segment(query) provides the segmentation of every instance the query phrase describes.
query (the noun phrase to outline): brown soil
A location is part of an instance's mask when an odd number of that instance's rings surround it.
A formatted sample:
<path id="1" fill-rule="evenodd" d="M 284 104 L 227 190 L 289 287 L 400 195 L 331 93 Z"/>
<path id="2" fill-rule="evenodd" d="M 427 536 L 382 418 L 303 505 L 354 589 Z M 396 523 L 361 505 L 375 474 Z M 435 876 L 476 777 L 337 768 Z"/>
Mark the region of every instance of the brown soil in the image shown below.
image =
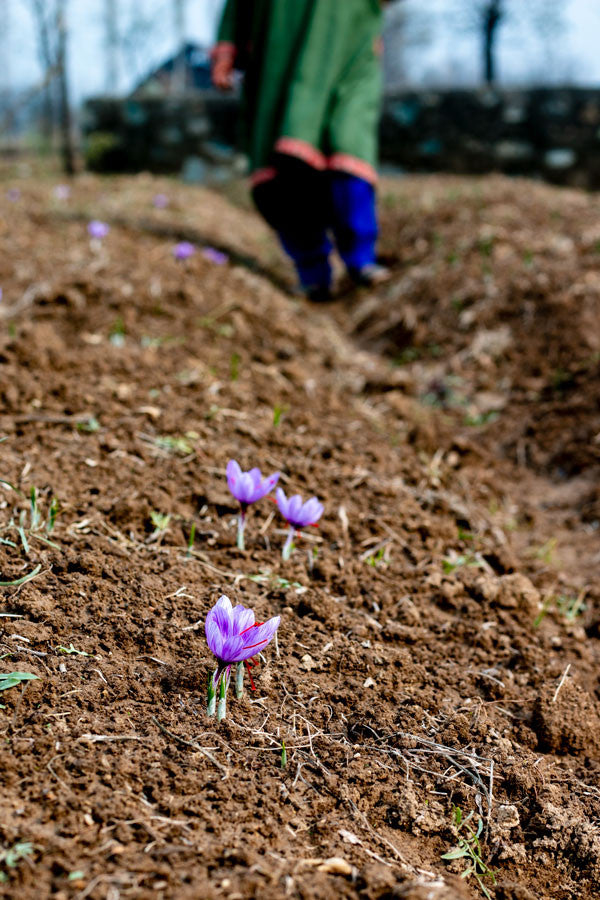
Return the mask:
<path id="1" fill-rule="evenodd" d="M 1 477 L 22 492 L 0 485 L 0 538 L 0 580 L 15 580 L 41 566 L 33 580 L 4 590 L 0 631 L 1 670 L 34 672 L 40 679 L 3 692 L 0 850 L 29 842 L 21 857 L 0 855 L 0 895 L 17 898 L 304 898 L 447 900 L 483 896 L 464 859 L 441 860 L 459 841 L 453 807 L 481 827 L 481 855 L 497 879 L 482 877 L 483 887 L 499 900 L 593 898 L 600 876 L 598 528 L 599 518 L 600 202 L 594 198 L 522 181 L 416 178 L 383 185 L 383 249 L 395 268 L 391 284 L 313 309 L 276 287 L 290 277 L 270 235 L 250 211 L 206 191 L 146 178 L 104 182 L 82 177 L 67 204 L 52 199 L 50 182 L 5 171 L 4 187 L 21 187 L 17 203 L 1 197 L 0 415 Z M 220 726 L 206 717 L 204 689 L 211 662 L 202 631 L 206 612 L 222 592 L 255 609 L 259 618 L 282 615 L 278 645 L 269 645 L 256 677 L 256 692 L 229 701 L 228 720 Z M 322 526 L 304 537 L 289 563 L 281 562 L 282 524 L 267 500 L 249 518 L 246 552 L 235 550 L 235 505 L 227 491 L 223 469 L 230 458 L 282 474 L 282 486 L 324 499 Z M 183 265 L 172 260 L 170 236 L 206 238 L 233 256 L 219 267 L 198 254 Z M 55 496 L 60 510 L 49 536 L 40 524 L 24 545 L 17 526 L 30 531 L 29 490 L 34 485 L 43 521 Z M 84 226 L 91 216 L 118 222 L 100 248 L 91 246 Z M 168 210 L 153 211 L 150 198 L 161 189 L 173 198 Z M 171 516 L 158 535 L 153 513 Z"/>

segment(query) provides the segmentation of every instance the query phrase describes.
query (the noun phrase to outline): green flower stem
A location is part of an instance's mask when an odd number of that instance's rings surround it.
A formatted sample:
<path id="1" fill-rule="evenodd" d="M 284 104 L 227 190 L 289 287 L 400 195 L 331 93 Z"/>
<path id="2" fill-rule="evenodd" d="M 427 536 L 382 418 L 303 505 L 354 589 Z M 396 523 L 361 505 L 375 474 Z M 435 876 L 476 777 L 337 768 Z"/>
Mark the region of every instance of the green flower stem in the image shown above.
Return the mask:
<path id="1" fill-rule="evenodd" d="M 236 669 L 236 697 L 239 699 L 243 697 L 244 689 L 244 666 L 243 662 L 238 662 Z"/>
<path id="2" fill-rule="evenodd" d="M 245 528 L 245 512 L 241 511 L 238 517 L 237 542 L 237 548 L 242 551 L 245 550 L 244 532 Z"/>
<path id="3" fill-rule="evenodd" d="M 227 671 L 225 670 L 221 675 L 219 683 L 219 697 L 217 709 L 217 722 L 222 722 L 226 716 L 226 705 L 228 682 Z"/>
<path id="4" fill-rule="evenodd" d="M 208 678 L 207 697 L 207 715 L 212 717 L 215 713 L 216 709 L 216 693 L 214 683 L 214 678 L 212 674 L 209 674 Z"/>
<path id="5" fill-rule="evenodd" d="M 282 557 L 284 561 L 288 561 L 290 559 L 294 546 L 293 541 L 295 533 L 295 529 L 294 526 L 290 526 L 287 538 L 282 550 Z"/>

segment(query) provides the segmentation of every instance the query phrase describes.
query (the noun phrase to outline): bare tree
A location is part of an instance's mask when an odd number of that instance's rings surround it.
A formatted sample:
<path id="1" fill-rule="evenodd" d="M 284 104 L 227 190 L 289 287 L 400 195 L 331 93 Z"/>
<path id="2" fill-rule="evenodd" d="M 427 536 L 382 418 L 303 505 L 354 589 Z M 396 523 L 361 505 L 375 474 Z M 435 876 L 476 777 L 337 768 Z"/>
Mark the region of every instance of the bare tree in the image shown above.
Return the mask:
<path id="1" fill-rule="evenodd" d="M 64 173 L 72 176 L 75 172 L 75 156 L 73 142 L 71 109 L 70 105 L 67 66 L 67 39 L 66 6 L 67 0 L 55 0 L 56 63 L 59 103 L 59 124 L 61 140 L 61 151 Z"/>
<path id="2" fill-rule="evenodd" d="M 529 0 L 525 3 L 514 0 L 455 0 L 454 23 L 460 28 L 475 32 L 479 36 L 481 49 L 483 80 L 488 84 L 496 83 L 498 77 L 497 56 L 498 37 L 502 27 L 509 24 L 515 25 L 523 31 L 529 30 L 539 38 L 546 41 L 556 36 L 563 26 L 562 11 L 564 0 Z"/>
<path id="3" fill-rule="evenodd" d="M 387 90 L 400 87 L 407 80 L 407 59 L 412 51 L 429 43 L 431 36 L 429 15 L 423 12 L 423 8 L 411 3 L 402 2 L 389 4 L 386 8 L 385 13 L 383 37 L 384 47 L 383 61 L 384 67 L 384 79 Z"/>
<path id="4" fill-rule="evenodd" d="M 104 19 L 105 41 L 106 63 L 106 89 L 109 94 L 116 94 L 118 88 L 119 74 L 119 36 L 118 21 L 117 0 L 104 0 Z"/>
<path id="5" fill-rule="evenodd" d="M 44 77 L 42 92 L 42 108 L 41 127 L 42 135 L 48 144 L 52 144 L 56 119 L 55 81 L 56 67 L 55 51 L 52 45 L 51 33 L 53 29 L 50 3 L 45 0 L 29 0 L 31 10 L 36 26 L 38 51 L 38 55 Z"/>
<path id="6" fill-rule="evenodd" d="M 37 27 L 38 51 L 45 74 L 44 83 L 44 100 L 45 110 L 44 117 L 50 124 L 50 130 L 56 120 L 59 126 L 63 167 L 66 174 L 73 174 L 75 170 L 75 157 L 73 143 L 71 110 L 70 106 L 67 63 L 67 41 L 68 37 L 66 17 L 67 0 L 30 0 L 30 7 Z"/>

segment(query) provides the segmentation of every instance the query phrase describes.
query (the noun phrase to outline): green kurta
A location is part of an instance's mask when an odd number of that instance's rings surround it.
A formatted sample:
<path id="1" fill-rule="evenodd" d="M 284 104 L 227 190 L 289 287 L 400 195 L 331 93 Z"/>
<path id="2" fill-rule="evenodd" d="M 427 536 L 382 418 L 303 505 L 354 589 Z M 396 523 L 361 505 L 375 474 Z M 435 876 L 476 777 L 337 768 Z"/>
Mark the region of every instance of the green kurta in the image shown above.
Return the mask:
<path id="1" fill-rule="evenodd" d="M 381 89 L 381 73 L 377 50 L 382 18 L 380 0 L 226 0 L 218 42 L 233 44 L 245 63 L 244 108 L 245 142 L 252 172 L 258 176 L 270 167 L 275 151 L 297 156 L 318 169 L 335 168 L 374 181 L 377 152 L 377 134 Z"/>

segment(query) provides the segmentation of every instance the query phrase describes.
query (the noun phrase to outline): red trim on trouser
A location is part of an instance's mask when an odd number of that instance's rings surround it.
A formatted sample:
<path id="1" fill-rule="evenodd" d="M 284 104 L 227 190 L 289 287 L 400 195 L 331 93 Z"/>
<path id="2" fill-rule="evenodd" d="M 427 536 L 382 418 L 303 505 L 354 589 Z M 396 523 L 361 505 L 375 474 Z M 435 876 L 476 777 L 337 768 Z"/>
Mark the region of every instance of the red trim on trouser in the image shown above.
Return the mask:
<path id="1" fill-rule="evenodd" d="M 335 153 L 328 158 L 320 151 L 308 142 L 300 139 L 289 137 L 282 137 L 277 140 L 274 148 L 276 152 L 295 157 L 301 160 L 319 171 L 329 170 L 345 172 L 373 184 L 377 183 L 377 172 L 371 164 L 355 156 L 344 153 Z M 273 177 L 274 173 L 272 168 L 258 170 L 251 177 L 251 183 L 254 185 Z"/>
<path id="2" fill-rule="evenodd" d="M 342 153 L 335 153 L 327 161 L 329 169 L 344 172 L 360 178 L 372 184 L 377 183 L 377 174 L 374 168 L 367 162 L 351 155 Z"/>
<path id="3" fill-rule="evenodd" d="M 276 152 L 296 157 L 318 170 L 325 170 L 327 167 L 327 160 L 324 154 L 309 143 L 300 139 L 289 137 L 282 137 L 277 140 L 274 148 Z"/>
<path id="4" fill-rule="evenodd" d="M 271 180 L 277 176 L 277 170 L 273 167 L 269 167 L 255 170 L 250 176 L 250 184 L 252 187 L 256 187 L 261 184 Z"/>

